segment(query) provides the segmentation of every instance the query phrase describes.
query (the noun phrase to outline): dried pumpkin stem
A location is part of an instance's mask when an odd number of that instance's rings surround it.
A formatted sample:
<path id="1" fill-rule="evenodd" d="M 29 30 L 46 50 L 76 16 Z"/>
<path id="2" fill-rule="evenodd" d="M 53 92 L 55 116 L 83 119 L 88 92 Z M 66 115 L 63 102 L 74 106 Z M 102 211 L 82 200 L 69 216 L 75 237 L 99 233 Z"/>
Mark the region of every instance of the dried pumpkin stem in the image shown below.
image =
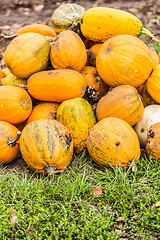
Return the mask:
<path id="1" fill-rule="evenodd" d="M 47 174 L 50 175 L 54 174 L 57 169 L 57 168 L 55 164 L 50 164 L 52 165 L 47 165 L 43 168 L 46 172 L 47 170 Z"/>
<path id="2" fill-rule="evenodd" d="M 144 34 L 149 37 L 152 38 L 150 39 L 156 42 L 160 43 L 160 40 L 159 40 L 147 29 L 143 27 L 142 32 L 142 34 Z"/>
<path id="3" fill-rule="evenodd" d="M 17 143 L 18 139 L 19 140 L 21 133 L 21 131 L 18 131 L 17 134 L 18 135 L 14 138 L 8 138 L 8 140 L 7 144 L 12 147 L 14 147 Z"/>

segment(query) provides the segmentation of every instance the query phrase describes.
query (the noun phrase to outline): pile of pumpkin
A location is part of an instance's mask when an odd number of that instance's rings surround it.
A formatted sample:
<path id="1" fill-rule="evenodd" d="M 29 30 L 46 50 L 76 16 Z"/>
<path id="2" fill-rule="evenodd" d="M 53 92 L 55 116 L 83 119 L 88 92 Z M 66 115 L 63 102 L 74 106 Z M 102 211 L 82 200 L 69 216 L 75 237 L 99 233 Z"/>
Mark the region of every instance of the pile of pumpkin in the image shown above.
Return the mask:
<path id="1" fill-rule="evenodd" d="M 82 6 L 75 4 L 61 4 L 53 13 L 51 20 L 53 27 L 41 24 L 34 24 L 23 27 L 18 31 L 16 36 L 7 47 L 4 54 L 4 60 L 6 67 L 0 71 L 1 76 L 0 97 L 0 163 L 5 164 L 14 160 L 20 151 L 24 160 L 30 168 L 41 173 L 52 174 L 67 167 L 73 157 L 73 153 L 78 154 L 87 148 L 90 155 L 96 163 L 104 167 L 120 165 L 126 167 L 136 164 L 140 157 L 140 146 L 146 148 L 148 156 L 152 155 L 153 159 L 160 158 L 160 67 L 158 55 L 154 49 L 146 45 L 139 37 L 143 33 L 148 35 L 155 41 L 159 42 L 148 30 L 143 27 L 141 21 L 130 13 L 117 9 L 102 7 L 95 7 L 85 10 Z"/>

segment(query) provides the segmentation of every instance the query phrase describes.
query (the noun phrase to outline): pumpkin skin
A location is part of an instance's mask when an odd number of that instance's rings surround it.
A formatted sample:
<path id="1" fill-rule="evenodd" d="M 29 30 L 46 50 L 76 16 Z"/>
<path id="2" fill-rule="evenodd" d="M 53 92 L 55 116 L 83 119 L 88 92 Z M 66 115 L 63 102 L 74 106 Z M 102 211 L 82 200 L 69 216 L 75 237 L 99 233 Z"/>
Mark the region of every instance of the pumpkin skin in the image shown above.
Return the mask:
<path id="1" fill-rule="evenodd" d="M 111 164 L 114 168 L 116 165 L 120 165 L 123 167 L 128 167 L 130 163 L 131 163 L 134 159 L 137 163 L 140 156 L 140 147 L 138 137 L 133 129 L 128 123 L 123 120 L 119 118 L 111 117 L 103 119 L 93 126 L 89 134 L 87 141 L 87 148 L 90 155 L 97 164 L 103 167 L 107 167 Z"/>
<path id="2" fill-rule="evenodd" d="M 30 123 L 30 122 L 40 119 L 56 119 L 57 108 L 59 107 L 59 103 L 47 102 L 42 102 L 40 103 L 34 107 L 31 114 L 27 120 L 26 124 Z"/>
<path id="3" fill-rule="evenodd" d="M 148 78 L 147 83 L 147 90 L 150 95 L 153 99 L 154 100 L 158 103 L 160 103 L 160 64 L 157 64 L 159 65 L 155 68 L 154 69 L 150 77 Z"/>
<path id="4" fill-rule="evenodd" d="M 27 79 L 18 78 L 14 75 L 11 73 L 9 75 L 4 78 L 3 83 L 2 85 L 5 86 L 9 85 L 14 86 L 15 84 L 19 84 L 17 85 L 21 84 L 26 85 L 27 83 Z"/>
<path id="5" fill-rule="evenodd" d="M 44 24 L 29 24 L 31 25 L 27 25 L 21 28 L 17 31 L 17 36 L 21 35 L 22 34 L 30 32 L 37 33 L 38 33 L 44 36 L 49 36 L 56 37 L 56 33 L 52 27 L 51 29 L 51 27 Z"/>
<path id="6" fill-rule="evenodd" d="M 128 35 L 120 35 L 109 39 L 103 43 L 97 55 L 96 60 L 96 66 L 98 73 L 104 82 L 109 86 L 113 87 L 124 84 L 131 85 L 135 87 L 139 87 L 147 80 L 151 73 L 153 68 L 153 62 L 150 51 L 143 41 L 136 37 Z"/>
<path id="7" fill-rule="evenodd" d="M 77 27 L 77 26 L 80 22 L 84 13 L 85 9 L 81 6 L 77 4 L 71 3 L 73 4 L 68 3 L 66 4 L 61 4 L 53 13 L 51 17 L 51 22 L 53 27 L 57 34 L 58 34 L 64 30 L 71 29 L 71 30 Z"/>
<path id="8" fill-rule="evenodd" d="M 85 99 L 81 98 L 76 98 L 62 102 L 57 110 L 57 120 L 60 122 L 69 129 L 70 132 L 73 139 L 75 153 L 79 153 L 85 149 L 87 145 L 86 146 L 88 134 L 91 129 L 95 124 L 96 123 L 96 119 L 94 113 L 94 112 L 91 106 Z"/>
<path id="9" fill-rule="evenodd" d="M 27 78 L 34 73 L 45 69 L 47 66 L 49 59 L 50 45 L 47 40 L 43 35 L 35 33 L 25 33 L 14 38 L 7 47 L 4 54 L 4 60 L 5 64 L 13 74 L 19 78 Z"/>
<path id="10" fill-rule="evenodd" d="M 147 81 L 146 81 L 143 88 L 142 95 L 144 99 L 144 100 L 146 103 L 146 105 L 149 105 L 158 104 L 151 96 L 147 90 Z"/>
<path id="11" fill-rule="evenodd" d="M 87 55 L 89 63 L 93 66 L 96 67 L 96 57 L 99 50 L 102 45 L 102 43 L 98 43 L 96 44 L 95 44 L 88 50 Z"/>
<path id="12" fill-rule="evenodd" d="M 160 160 L 160 122 L 157 123 L 153 124 L 149 129 L 147 133 L 147 134 L 146 151 L 149 158 L 151 156 L 153 160 L 157 160 L 156 159 Z"/>
<path id="13" fill-rule="evenodd" d="M 20 149 L 19 142 L 18 142 L 21 132 L 13 125 L 5 121 L 0 121 L 0 163 L 2 164 L 6 164 L 11 162 L 16 158 L 18 154 Z"/>
<path id="14" fill-rule="evenodd" d="M 77 34 L 70 30 L 66 30 L 66 31 L 61 32 L 56 38 L 52 44 L 51 49 L 50 55 L 50 59 L 52 64 L 55 69 L 62 69 L 66 68 L 75 70 L 79 72 L 83 69 L 86 63 L 87 59 L 87 52 L 84 44 L 80 37 Z"/>
<path id="15" fill-rule="evenodd" d="M 4 70 L 3 71 L 5 75 L 4 77 L 9 76 L 7 75 L 11 74 L 10 70 L 6 67 L 2 69 Z"/>
<path id="16" fill-rule="evenodd" d="M 16 124 L 24 121 L 28 118 L 31 113 L 32 109 L 32 102 L 31 98 L 27 92 L 27 91 L 22 88 L 15 86 L 0 86 L 0 120 L 6 121 L 12 124 Z"/>
<path id="17" fill-rule="evenodd" d="M 61 170 L 67 167 L 72 159 L 73 153 L 73 142 L 72 138 L 68 129 L 59 122 L 55 120 L 45 119 L 40 119 L 29 123 L 24 128 L 21 135 L 20 140 L 20 150 L 22 154 L 24 160 L 32 170 L 36 171 L 40 173 L 49 174 L 53 174 L 57 170 Z"/>
<path id="18" fill-rule="evenodd" d="M 144 109 L 143 104 L 136 89 L 133 87 L 129 85 L 120 85 L 122 86 L 115 87 L 99 100 L 96 110 L 96 116 L 98 120 L 99 121 L 107 117 L 114 117 L 121 118 L 132 126 L 136 124 L 141 118 L 143 114 Z"/>
<path id="19" fill-rule="evenodd" d="M 159 63 L 159 59 L 158 55 L 154 49 L 153 47 L 149 46 L 149 49 L 152 57 L 153 63 L 153 68 L 154 70 L 155 66 L 156 68 Z"/>
<path id="20" fill-rule="evenodd" d="M 0 80 L 5 77 L 5 75 L 4 71 L 0 68 Z"/>
<path id="21" fill-rule="evenodd" d="M 85 80 L 83 76 L 78 72 L 73 70 L 67 69 L 60 69 L 62 70 L 58 70 L 42 71 L 34 74 L 28 79 L 28 83 L 27 85 L 28 91 L 31 95 L 33 97 L 39 100 L 45 101 L 60 102 L 77 97 L 81 97 L 84 95 L 85 91 Z"/>

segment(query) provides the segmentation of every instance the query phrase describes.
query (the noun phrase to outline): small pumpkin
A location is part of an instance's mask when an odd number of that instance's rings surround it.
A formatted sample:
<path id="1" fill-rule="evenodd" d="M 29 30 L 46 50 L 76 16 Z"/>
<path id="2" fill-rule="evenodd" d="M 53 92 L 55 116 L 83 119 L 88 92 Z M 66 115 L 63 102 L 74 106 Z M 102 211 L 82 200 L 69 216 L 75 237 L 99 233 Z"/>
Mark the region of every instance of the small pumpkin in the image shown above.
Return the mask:
<path id="1" fill-rule="evenodd" d="M 62 69 L 58 70 L 42 71 L 34 74 L 28 79 L 27 88 L 28 86 L 28 91 L 33 98 L 44 101 L 60 102 L 77 97 L 81 97 L 84 95 L 85 91 L 85 80 L 83 76 L 78 72 L 73 70 L 67 69 Z"/>
<path id="2" fill-rule="evenodd" d="M 33 121 L 40 119 L 56 119 L 57 108 L 59 107 L 59 103 L 49 102 L 42 102 L 40 103 L 34 107 L 31 113 L 31 114 L 27 120 L 26 124 L 27 124 Z"/>
<path id="3" fill-rule="evenodd" d="M 133 160 L 137 163 L 140 156 L 140 147 L 138 138 L 135 132 L 131 126 L 125 121 L 119 118 L 109 117 L 102 120 L 95 124 L 89 133 L 87 140 L 87 148 L 90 155 L 97 164 L 103 167 L 107 167 L 111 165 L 114 167 L 120 165 L 123 167 L 128 167 Z"/>
<path id="4" fill-rule="evenodd" d="M 98 120 L 99 121 L 107 117 L 115 117 L 120 118 L 124 120 L 132 126 L 136 124 L 141 118 L 143 114 L 144 109 L 143 104 L 136 89 L 136 88 L 133 87 L 129 85 L 121 85 L 119 86 L 114 88 L 105 95 L 100 99 L 97 105 L 96 112 L 96 116 Z"/>
<path id="5" fill-rule="evenodd" d="M 18 154 L 20 149 L 19 142 L 20 141 L 18 141 L 21 134 L 21 132 L 13 125 L 5 121 L 0 121 L 0 163 L 2 164 L 6 164 L 11 162 L 16 158 Z"/>
<path id="6" fill-rule="evenodd" d="M 96 65 L 97 71 L 99 75 L 106 84 L 113 87 L 124 84 L 131 85 L 135 87 L 141 86 L 147 80 L 151 73 L 153 69 L 153 62 L 150 51 L 144 42 L 138 38 L 134 36 L 126 35 L 120 35 L 111 38 L 104 42 L 98 52 L 96 59 Z"/>
<path id="7" fill-rule="evenodd" d="M 158 64 L 158 66 L 154 68 L 153 72 L 152 73 L 148 79 L 147 82 L 147 90 L 150 95 L 153 99 L 154 100 L 158 103 L 160 103 L 160 64 Z"/>
<path id="8" fill-rule="evenodd" d="M 62 170 L 68 166 L 72 158 L 73 154 L 73 141 L 70 133 L 68 129 L 59 122 L 55 120 L 47 119 L 40 119 L 31 122 L 26 125 L 22 131 L 20 139 L 20 149 L 22 156 L 24 160 L 32 170 L 36 171 L 40 173 L 49 174 L 53 174 L 57 171 Z"/>
<path id="9" fill-rule="evenodd" d="M 34 73 L 43 70 L 47 67 L 49 59 L 50 45 L 47 40 L 43 35 L 36 33 L 25 33 L 14 38 L 7 47 L 4 54 L 4 60 L 5 64 L 14 75 L 19 78 L 27 78 L 33 74 Z"/>
<path id="10" fill-rule="evenodd" d="M 47 36 L 56 37 L 56 33 L 54 29 L 47 25 L 43 24 L 32 24 L 24 26 L 17 31 L 17 36 L 21 35 L 22 34 L 30 32 L 34 33 L 38 33 L 44 36 Z"/>
<path id="11" fill-rule="evenodd" d="M 9 85 L 14 86 L 15 84 L 19 84 L 17 85 L 21 84 L 26 85 L 27 83 L 27 79 L 25 79 L 19 78 L 14 75 L 11 73 L 3 79 L 3 84 L 1 85 L 5 86 Z"/>
<path id="12" fill-rule="evenodd" d="M 55 39 L 51 46 L 50 57 L 51 62 L 52 64 L 55 69 L 62 69 L 66 68 L 75 70 L 79 72 L 83 69 L 86 63 L 87 59 L 87 54 L 85 46 L 79 35 L 70 30 L 66 30 L 66 31 L 61 32 Z"/>
<path id="13" fill-rule="evenodd" d="M 15 86 L 0 86 L 0 120 L 6 121 L 12 124 L 16 124 L 24 121 L 28 118 L 31 113 L 32 109 L 32 102 L 31 98 L 27 92 L 27 91 L 22 88 Z"/>
<path id="14" fill-rule="evenodd" d="M 84 150 L 86 147 L 87 140 L 88 134 L 91 128 L 95 125 L 96 121 L 95 115 L 93 110 L 91 106 L 85 99 L 81 98 L 76 98 L 68 100 L 67 100 L 60 104 L 60 105 L 57 110 L 57 120 L 60 122 L 69 129 L 70 132 L 73 139 L 74 147 L 77 154 Z"/>
<path id="15" fill-rule="evenodd" d="M 0 80 L 5 77 L 5 75 L 4 71 L 0 68 Z"/>
<path id="16" fill-rule="evenodd" d="M 95 44 L 88 50 L 87 55 L 89 63 L 93 66 L 96 67 L 96 57 L 99 50 L 102 45 L 102 43 L 98 43 L 96 44 Z"/>

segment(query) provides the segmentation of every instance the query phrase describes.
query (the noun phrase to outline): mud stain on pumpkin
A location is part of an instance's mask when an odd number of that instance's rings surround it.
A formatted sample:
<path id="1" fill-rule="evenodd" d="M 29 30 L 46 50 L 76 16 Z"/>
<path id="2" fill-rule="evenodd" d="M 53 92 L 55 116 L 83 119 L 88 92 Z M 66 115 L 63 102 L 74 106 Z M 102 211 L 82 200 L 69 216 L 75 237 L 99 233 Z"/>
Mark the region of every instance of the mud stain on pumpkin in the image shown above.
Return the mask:
<path id="1" fill-rule="evenodd" d="M 119 146 L 120 144 L 121 143 L 117 141 L 116 144 L 116 146 Z"/>
<path id="2" fill-rule="evenodd" d="M 67 147 L 67 151 L 70 147 L 70 145 L 72 141 L 72 138 L 70 133 L 66 134 L 65 135 L 65 140 Z"/>
<path id="3" fill-rule="evenodd" d="M 155 134 L 156 133 L 152 132 L 152 130 L 149 130 L 149 137 L 154 138 Z"/>
<path id="4" fill-rule="evenodd" d="M 106 50 L 106 54 L 108 55 L 111 51 L 111 47 L 109 46 Z"/>

